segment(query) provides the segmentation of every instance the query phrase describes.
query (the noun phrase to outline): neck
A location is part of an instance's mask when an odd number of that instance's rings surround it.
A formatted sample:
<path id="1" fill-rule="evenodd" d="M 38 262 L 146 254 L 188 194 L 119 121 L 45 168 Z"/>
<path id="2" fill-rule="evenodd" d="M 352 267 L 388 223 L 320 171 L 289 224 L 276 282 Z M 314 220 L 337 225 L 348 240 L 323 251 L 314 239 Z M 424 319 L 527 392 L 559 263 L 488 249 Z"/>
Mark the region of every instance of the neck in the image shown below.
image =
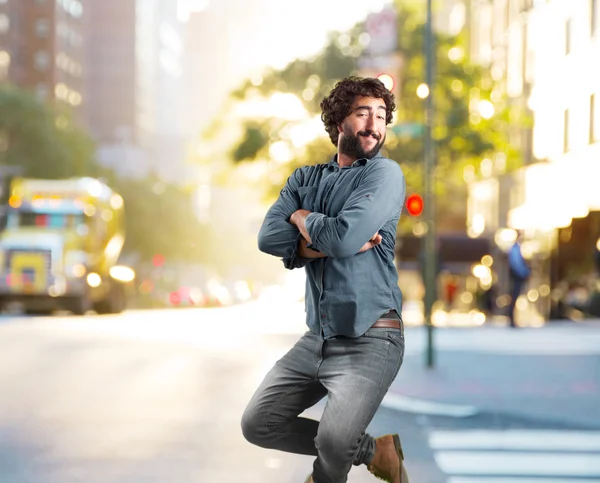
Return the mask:
<path id="1" fill-rule="evenodd" d="M 347 167 L 352 165 L 356 160 L 356 158 L 349 156 L 338 151 L 337 160 L 338 165 L 341 167 Z"/>

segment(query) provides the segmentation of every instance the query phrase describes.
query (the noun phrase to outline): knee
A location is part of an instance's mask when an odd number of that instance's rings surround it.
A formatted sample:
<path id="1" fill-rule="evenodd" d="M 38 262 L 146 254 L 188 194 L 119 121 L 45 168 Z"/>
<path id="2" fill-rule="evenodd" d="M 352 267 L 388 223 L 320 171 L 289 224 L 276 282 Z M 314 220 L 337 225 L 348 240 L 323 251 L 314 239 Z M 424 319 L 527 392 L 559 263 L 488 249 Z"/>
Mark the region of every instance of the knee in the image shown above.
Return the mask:
<path id="1" fill-rule="evenodd" d="M 241 420 L 241 427 L 244 438 L 251 443 L 260 446 L 264 446 L 264 442 L 266 435 L 265 424 L 259 413 L 249 406 L 243 414 Z"/>

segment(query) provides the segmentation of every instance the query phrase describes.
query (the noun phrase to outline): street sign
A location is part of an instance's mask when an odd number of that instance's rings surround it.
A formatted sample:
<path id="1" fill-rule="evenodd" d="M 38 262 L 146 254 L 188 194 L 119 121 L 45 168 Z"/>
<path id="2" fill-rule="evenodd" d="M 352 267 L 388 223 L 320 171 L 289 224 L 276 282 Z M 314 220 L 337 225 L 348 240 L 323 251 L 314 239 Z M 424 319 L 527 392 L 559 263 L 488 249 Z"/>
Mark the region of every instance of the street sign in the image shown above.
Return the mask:
<path id="1" fill-rule="evenodd" d="M 420 123 L 415 123 L 407 122 L 403 123 L 397 124 L 391 128 L 394 133 L 402 137 L 417 138 L 421 137 L 424 133 L 424 124 Z"/>

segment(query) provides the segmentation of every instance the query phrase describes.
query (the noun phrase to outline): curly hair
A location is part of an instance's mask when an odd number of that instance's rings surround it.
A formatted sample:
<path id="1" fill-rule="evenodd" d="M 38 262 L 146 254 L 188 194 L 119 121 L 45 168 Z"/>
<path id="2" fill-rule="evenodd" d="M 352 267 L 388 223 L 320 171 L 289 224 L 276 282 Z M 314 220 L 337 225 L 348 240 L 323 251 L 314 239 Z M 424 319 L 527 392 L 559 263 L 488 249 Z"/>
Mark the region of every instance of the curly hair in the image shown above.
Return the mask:
<path id="1" fill-rule="evenodd" d="M 392 121 L 392 115 L 396 108 L 394 94 L 388 90 L 380 80 L 375 78 L 363 78 L 351 76 L 342 80 L 337 83 L 328 96 L 324 98 L 320 105 L 322 112 L 321 117 L 332 143 L 337 146 L 339 134 L 338 127 L 350 113 L 353 102 L 357 96 L 380 98 L 384 100 L 386 107 L 386 125 Z"/>

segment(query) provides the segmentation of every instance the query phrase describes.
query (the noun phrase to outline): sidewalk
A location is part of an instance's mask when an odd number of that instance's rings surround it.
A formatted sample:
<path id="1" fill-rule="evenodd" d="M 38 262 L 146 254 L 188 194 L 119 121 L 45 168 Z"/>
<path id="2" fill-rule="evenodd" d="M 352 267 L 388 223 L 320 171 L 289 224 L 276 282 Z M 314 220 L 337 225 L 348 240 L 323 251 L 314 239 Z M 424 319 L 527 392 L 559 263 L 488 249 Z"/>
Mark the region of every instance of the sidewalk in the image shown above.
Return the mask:
<path id="1" fill-rule="evenodd" d="M 426 414 L 436 408 L 429 403 L 442 403 L 440 414 L 466 417 L 474 412 L 499 412 L 546 420 L 600 428 L 600 320 L 595 320 L 582 323 L 552 322 L 540 329 L 512 329 L 500 327 L 484 327 L 473 329 L 436 329 L 434 336 L 434 368 L 426 368 L 425 328 L 410 328 L 406 330 L 407 348 L 403 365 L 389 392 L 387 403 L 397 408 Z"/>

